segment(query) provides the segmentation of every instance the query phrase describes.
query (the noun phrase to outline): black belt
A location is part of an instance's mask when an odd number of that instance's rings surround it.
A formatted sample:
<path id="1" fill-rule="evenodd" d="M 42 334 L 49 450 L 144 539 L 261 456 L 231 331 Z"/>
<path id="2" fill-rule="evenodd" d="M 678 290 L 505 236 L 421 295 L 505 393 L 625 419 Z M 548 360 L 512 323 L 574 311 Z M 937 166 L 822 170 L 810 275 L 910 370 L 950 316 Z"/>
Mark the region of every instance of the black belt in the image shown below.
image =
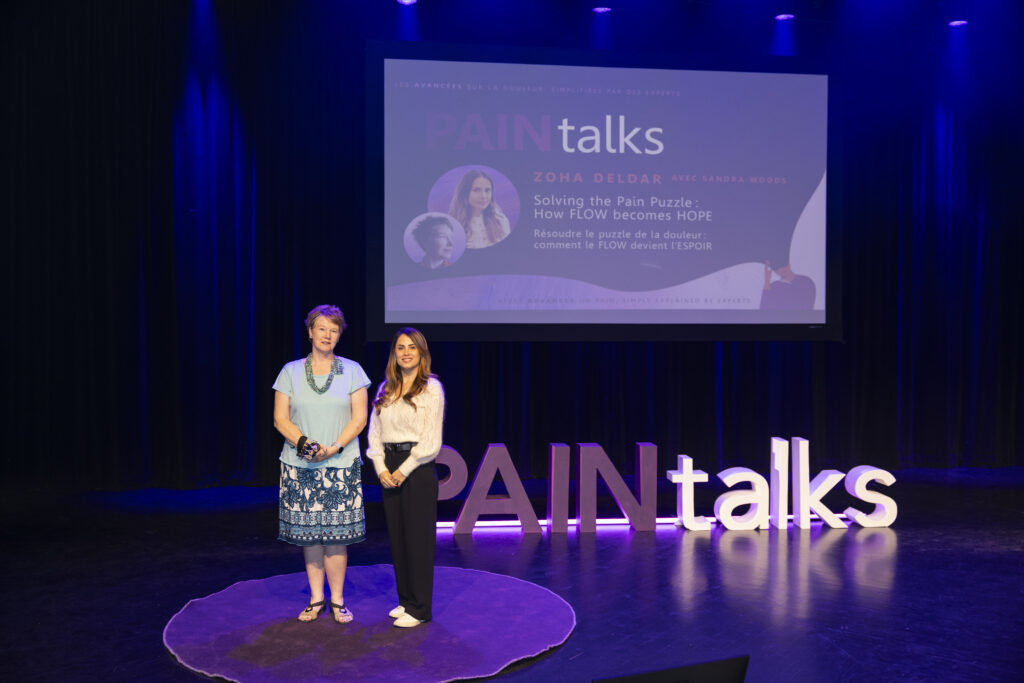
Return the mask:
<path id="1" fill-rule="evenodd" d="M 419 442 L 403 442 L 399 443 L 384 443 L 383 445 L 385 452 L 399 453 L 404 452 L 409 452 Z"/>

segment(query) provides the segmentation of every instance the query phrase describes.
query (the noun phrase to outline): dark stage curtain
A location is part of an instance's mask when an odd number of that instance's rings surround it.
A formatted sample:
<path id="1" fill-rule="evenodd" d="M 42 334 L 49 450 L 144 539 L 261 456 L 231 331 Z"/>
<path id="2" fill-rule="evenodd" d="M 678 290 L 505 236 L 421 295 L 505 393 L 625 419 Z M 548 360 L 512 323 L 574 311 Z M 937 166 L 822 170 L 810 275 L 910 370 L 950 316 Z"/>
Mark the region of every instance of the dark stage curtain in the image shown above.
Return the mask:
<path id="1" fill-rule="evenodd" d="M 394 3 L 124 2 L 27 3 L 8 11 L 3 42 L 4 244 L 7 301 L 14 314 L 5 337 L 9 431 L 5 481 L 37 489 L 177 487 L 275 483 L 281 439 L 271 427 L 272 383 L 282 364 L 308 352 L 301 319 L 317 303 L 338 303 L 350 322 L 337 351 L 361 363 L 375 382 L 381 378 L 387 347 L 365 341 L 364 40 L 416 36 L 433 41 L 477 43 L 467 17 L 424 12 L 414 27 Z M 949 31 L 929 8 L 914 16 L 932 21 L 907 33 L 907 23 L 875 27 L 837 12 L 827 35 L 796 44 L 830 60 L 832 116 L 839 129 L 829 180 L 839 204 L 843 273 L 844 342 L 435 343 L 431 349 L 449 398 L 445 440 L 475 467 L 489 442 L 505 442 L 524 477 L 545 477 L 548 442 L 598 442 L 628 474 L 636 440 L 657 443 L 662 471 L 684 452 L 710 473 L 736 464 L 767 471 L 770 436 L 806 436 L 816 468 L 871 464 L 885 468 L 1023 465 L 1024 433 L 1021 225 L 1021 17 L 1014 3 L 980 3 L 967 45 L 947 45 Z M 638 31 L 602 34 L 600 47 L 622 50 L 770 50 L 769 30 L 761 43 L 748 39 L 758 22 L 707 18 L 713 3 L 674 3 L 674 12 L 700 11 L 704 30 L 675 19 Z M 493 6 L 482 10 L 499 43 L 587 48 L 590 26 L 573 26 L 567 9 L 528 3 L 512 22 Z"/>

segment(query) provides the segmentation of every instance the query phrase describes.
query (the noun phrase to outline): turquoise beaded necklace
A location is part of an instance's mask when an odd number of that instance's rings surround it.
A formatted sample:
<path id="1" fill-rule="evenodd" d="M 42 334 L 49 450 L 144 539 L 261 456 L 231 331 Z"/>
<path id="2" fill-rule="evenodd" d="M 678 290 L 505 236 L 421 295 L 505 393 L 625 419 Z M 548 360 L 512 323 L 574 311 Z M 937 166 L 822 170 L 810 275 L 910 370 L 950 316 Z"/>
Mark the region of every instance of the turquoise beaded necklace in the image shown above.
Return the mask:
<path id="1" fill-rule="evenodd" d="M 344 366 L 340 357 L 334 355 L 330 370 L 325 385 L 321 388 L 316 385 L 312 368 L 312 353 L 310 353 L 305 360 L 305 374 L 306 380 L 312 390 L 321 395 L 327 392 L 331 385 L 333 378 L 336 374 L 343 374 Z"/>

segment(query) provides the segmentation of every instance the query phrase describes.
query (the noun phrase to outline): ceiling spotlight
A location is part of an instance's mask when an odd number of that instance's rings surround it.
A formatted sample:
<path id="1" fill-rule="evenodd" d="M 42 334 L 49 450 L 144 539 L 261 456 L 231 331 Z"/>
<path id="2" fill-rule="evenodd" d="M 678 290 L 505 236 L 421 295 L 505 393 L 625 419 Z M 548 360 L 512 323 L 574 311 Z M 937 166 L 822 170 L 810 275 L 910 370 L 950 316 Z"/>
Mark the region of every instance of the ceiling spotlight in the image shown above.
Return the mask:
<path id="1" fill-rule="evenodd" d="M 610 12 L 612 8 L 605 6 L 599 6 L 591 8 L 594 13 L 602 14 Z"/>
<path id="2" fill-rule="evenodd" d="M 417 0 L 397 0 L 398 3 L 402 5 L 408 6 L 416 4 Z"/>
<path id="3" fill-rule="evenodd" d="M 779 14 L 774 18 L 778 21 L 786 21 L 793 20 L 796 16 L 792 14 Z"/>
<path id="4" fill-rule="evenodd" d="M 948 25 L 951 27 L 958 27 L 965 26 L 969 23 L 965 20 L 953 20 L 955 21 L 950 21 Z"/>

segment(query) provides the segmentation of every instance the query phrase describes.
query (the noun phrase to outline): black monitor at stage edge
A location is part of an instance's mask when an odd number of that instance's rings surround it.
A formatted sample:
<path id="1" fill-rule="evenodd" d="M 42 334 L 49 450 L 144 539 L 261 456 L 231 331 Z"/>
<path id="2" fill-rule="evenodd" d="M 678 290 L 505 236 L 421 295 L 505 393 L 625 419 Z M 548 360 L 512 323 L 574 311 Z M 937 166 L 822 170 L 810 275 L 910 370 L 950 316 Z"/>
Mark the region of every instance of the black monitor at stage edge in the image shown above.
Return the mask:
<path id="1" fill-rule="evenodd" d="M 367 157 L 368 339 L 387 339 L 395 328 L 412 324 L 439 340 L 591 340 L 840 339 L 838 232 L 828 176 L 828 137 L 836 135 L 828 114 L 828 76 L 818 70 L 718 64 L 716 70 L 671 58 L 613 55 L 601 52 L 532 51 L 407 43 L 372 43 L 367 50 Z"/>

